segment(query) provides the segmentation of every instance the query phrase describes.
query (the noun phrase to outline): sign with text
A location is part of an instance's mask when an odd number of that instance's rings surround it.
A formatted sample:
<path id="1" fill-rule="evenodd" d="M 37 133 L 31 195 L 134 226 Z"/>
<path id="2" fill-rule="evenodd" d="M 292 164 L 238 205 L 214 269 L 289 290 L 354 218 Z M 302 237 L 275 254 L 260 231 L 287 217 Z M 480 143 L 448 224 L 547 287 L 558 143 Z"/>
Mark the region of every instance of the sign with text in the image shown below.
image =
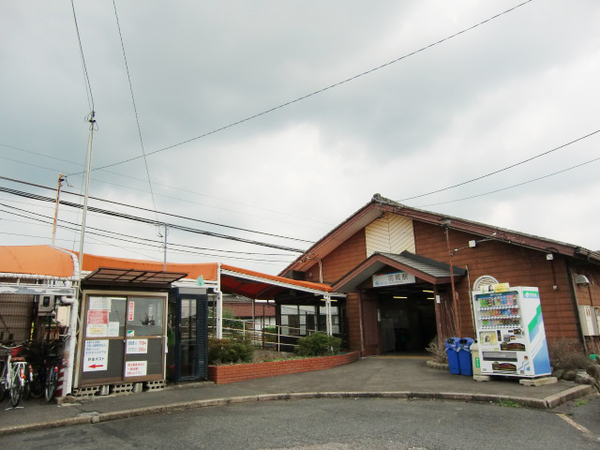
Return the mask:
<path id="1" fill-rule="evenodd" d="M 135 377 L 146 376 L 147 370 L 147 361 L 127 361 L 125 369 L 125 377 Z"/>
<path id="2" fill-rule="evenodd" d="M 148 339 L 127 339 L 127 343 L 126 352 L 128 354 L 147 354 L 148 350 Z"/>
<path id="3" fill-rule="evenodd" d="M 128 321 L 130 322 L 134 321 L 135 313 L 135 302 L 130 300 L 129 302 L 128 300 Z"/>
<path id="4" fill-rule="evenodd" d="M 415 276 L 403 271 L 390 273 L 382 274 L 376 274 L 372 276 L 373 287 L 378 287 L 398 285 L 415 283 Z"/>
<path id="5" fill-rule="evenodd" d="M 106 371 L 108 363 L 108 350 L 109 340 L 87 340 L 85 343 L 83 363 L 83 372 L 100 371 Z"/>

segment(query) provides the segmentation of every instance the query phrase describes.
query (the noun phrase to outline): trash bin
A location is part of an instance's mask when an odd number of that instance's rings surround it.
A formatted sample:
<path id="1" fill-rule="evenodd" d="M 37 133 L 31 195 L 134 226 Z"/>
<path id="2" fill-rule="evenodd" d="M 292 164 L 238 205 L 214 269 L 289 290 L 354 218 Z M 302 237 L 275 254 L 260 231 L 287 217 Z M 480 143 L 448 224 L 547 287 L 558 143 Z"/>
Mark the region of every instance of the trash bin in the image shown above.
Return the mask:
<path id="1" fill-rule="evenodd" d="M 472 376 L 473 374 L 472 362 L 470 348 L 473 343 L 474 343 L 474 339 L 470 338 L 463 338 L 458 340 L 457 351 L 459 363 L 459 371 L 461 375 Z"/>
<path id="2" fill-rule="evenodd" d="M 458 352 L 458 346 L 459 338 L 455 337 L 446 339 L 445 349 L 447 354 L 448 364 L 449 370 L 451 374 L 460 374 L 460 370 Z"/>
<path id="3" fill-rule="evenodd" d="M 481 362 L 478 344 L 476 340 L 471 346 L 470 348 L 472 363 L 472 365 L 473 377 L 481 375 Z"/>

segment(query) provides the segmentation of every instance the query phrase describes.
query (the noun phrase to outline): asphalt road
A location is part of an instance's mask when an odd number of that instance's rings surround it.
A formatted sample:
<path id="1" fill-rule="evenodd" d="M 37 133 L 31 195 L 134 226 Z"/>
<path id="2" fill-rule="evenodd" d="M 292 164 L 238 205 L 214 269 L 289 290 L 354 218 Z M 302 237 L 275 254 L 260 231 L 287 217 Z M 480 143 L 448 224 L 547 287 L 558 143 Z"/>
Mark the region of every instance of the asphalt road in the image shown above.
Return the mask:
<path id="1" fill-rule="evenodd" d="M 0 437 L 0 448 L 81 450 L 94 449 L 267 449 L 292 449 L 296 450 L 327 449 L 336 450 L 359 449 L 517 449 L 521 450 L 558 449 L 599 449 L 600 443 L 597 437 L 577 428 L 562 415 L 546 411 L 514 407 L 510 404 L 505 405 L 468 403 L 434 400 L 362 399 L 316 399 L 277 402 L 251 403 L 162 415 L 154 415 L 91 425 L 77 426 Z M 588 406 L 595 409 L 599 402 L 593 402 Z"/>

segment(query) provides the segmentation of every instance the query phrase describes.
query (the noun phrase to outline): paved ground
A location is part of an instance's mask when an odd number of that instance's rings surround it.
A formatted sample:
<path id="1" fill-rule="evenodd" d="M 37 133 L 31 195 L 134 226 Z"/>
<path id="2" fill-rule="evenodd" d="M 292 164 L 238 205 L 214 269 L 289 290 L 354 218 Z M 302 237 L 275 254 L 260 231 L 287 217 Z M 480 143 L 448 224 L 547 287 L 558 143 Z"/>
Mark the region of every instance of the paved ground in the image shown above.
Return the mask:
<path id="1" fill-rule="evenodd" d="M 467 376 L 454 375 L 427 367 L 425 359 L 369 357 L 341 367 L 321 371 L 281 376 L 224 385 L 216 385 L 206 382 L 179 384 L 157 391 L 83 399 L 74 403 L 42 404 L 36 399 L 21 403 L 23 408 L 9 409 L 9 402 L 5 400 L 0 411 L 0 435 L 29 430 L 114 420 L 127 417 L 245 402 L 265 401 L 291 398 L 383 396 L 406 398 L 441 398 L 468 401 L 516 402 L 529 407 L 549 409 L 558 407 L 567 408 L 570 401 L 596 392 L 589 386 L 560 381 L 554 384 L 533 387 L 520 385 L 517 379 L 493 377 L 491 382 L 478 382 Z"/>

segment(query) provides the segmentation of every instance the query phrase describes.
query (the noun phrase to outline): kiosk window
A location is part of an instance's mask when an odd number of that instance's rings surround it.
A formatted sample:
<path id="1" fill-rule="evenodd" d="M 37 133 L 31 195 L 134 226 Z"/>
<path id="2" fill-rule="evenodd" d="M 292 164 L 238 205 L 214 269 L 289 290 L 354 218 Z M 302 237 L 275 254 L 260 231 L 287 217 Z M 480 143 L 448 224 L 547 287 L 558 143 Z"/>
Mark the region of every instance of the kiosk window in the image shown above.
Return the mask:
<path id="1" fill-rule="evenodd" d="M 163 321 L 164 312 L 163 311 L 164 298 L 152 298 L 128 297 L 127 327 L 128 335 L 141 336 L 161 336 L 164 334 Z"/>

